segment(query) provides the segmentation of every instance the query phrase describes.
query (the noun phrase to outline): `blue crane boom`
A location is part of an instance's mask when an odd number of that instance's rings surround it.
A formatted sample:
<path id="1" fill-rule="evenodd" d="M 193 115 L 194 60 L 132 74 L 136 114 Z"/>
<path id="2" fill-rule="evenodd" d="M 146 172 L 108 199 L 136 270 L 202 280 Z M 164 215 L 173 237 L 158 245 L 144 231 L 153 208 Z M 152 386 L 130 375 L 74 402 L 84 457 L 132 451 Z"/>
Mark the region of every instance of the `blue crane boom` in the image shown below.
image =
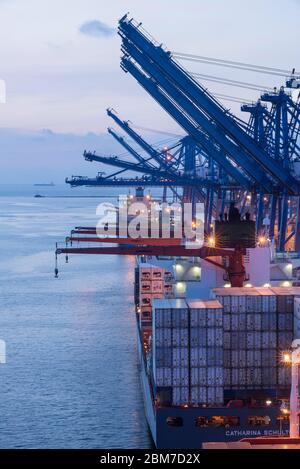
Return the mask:
<path id="1" fill-rule="evenodd" d="M 117 134 L 113 129 L 109 127 L 108 129 L 108 133 L 112 135 L 114 139 L 120 143 L 140 164 L 146 168 L 146 167 L 150 169 L 155 169 L 155 166 L 151 164 L 151 163 L 148 159 L 148 161 L 144 158 L 129 145 L 124 138 Z"/>
<path id="2" fill-rule="evenodd" d="M 125 65 L 130 57 L 134 58 L 143 69 L 147 65 L 147 72 L 155 81 L 158 77 L 159 85 L 163 80 L 163 86 L 168 85 L 169 92 L 177 90 L 176 97 L 182 105 L 184 111 L 189 114 L 192 110 L 197 122 L 202 113 L 202 126 L 204 116 L 218 127 L 218 132 L 213 134 L 219 144 L 228 150 L 228 143 L 236 143 L 240 155 L 249 172 L 251 163 L 258 163 L 254 173 L 257 181 L 261 179 L 261 171 L 265 171 L 268 176 L 284 187 L 292 194 L 299 195 L 299 183 L 281 163 L 269 157 L 268 153 L 263 149 L 249 136 L 232 116 L 198 83 L 178 64 L 173 60 L 170 53 L 164 50 L 147 37 L 132 21 L 124 17 L 119 21 L 119 33 L 123 41 L 123 51 L 125 55 Z M 121 65 L 126 68 L 123 60 Z M 238 160 L 236 164 L 242 164 Z M 238 157 L 235 152 L 234 158 Z M 215 129 L 210 128 L 210 132 Z"/>
<path id="3" fill-rule="evenodd" d="M 178 122 L 180 126 L 186 130 L 188 134 L 192 136 L 200 147 L 201 147 L 224 169 L 226 174 L 230 176 L 242 186 L 249 190 L 253 189 L 253 185 L 246 175 L 241 172 L 240 168 L 238 168 L 217 148 L 215 146 L 206 134 L 193 122 L 185 115 L 178 108 L 167 96 L 162 93 L 154 82 L 143 73 L 132 62 L 128 61 L 128 63 L 125 58 L 121 61 L 125 68 L 125 60 L 126 62 L 126 71 L 130 72 L 135 78 L 156 101 Z M 270 186 L 269 188 L 270 192 L 272 192 Z"/>
<path id="4" fill-rule="evenodd" d="M 181 113 L 185 113 L 189 115 L 197 127 L 200 127 L 223 148 L 225 149 L 238 165 L 244 169 L 250 177 L 254 177 L 259 185 L 265 186 L 269 185 L 269 190 L 271 190 L 271 185 L 266 176 L 265 172 L 257 166 L 257 164 L 247 157 L 244 156 L 238 147 L 223 134 L 211 120 L 204 115 L 200 110 L 193 105 L 180 89 L 176 88 L 164 75 L 155 64 L 146 60 L 145 56 L 138 51 L 137 49 L 130 46 L 131 54 L 138 62 L 150 77 L 155 80 L 158 85 L 167 95 L 170 99 L 175 101 L 180 108 Z M 127 65 L 130 59 L 124 58 L 121 63 L 128 69 Z"/>
<path id="5" fill-rule="evenodd" d="M 144 165 L 144 162 L 140 163 L 135 163 L 124 160 L 116 156 L 104 156 L 98 155 L 94 153 L 84 151 L 83 155 L 86 161 L 94 162 L 92 161 L 103 163 L 108 165 L 117 167 L 141 173 L 144 173 L 156 175 L 159 174 L 158 168 L 156 168 Z"/>
<path id="6" fill-rule="evenodd" d="M 128 122 L 121 120 L 111 109 L 107 109 L 107 113 L 117 124 L 121 128 L 154 160 L 158 163 L 161 168 L 170 169 L 170 164 L 164 160 L 160 152 L 156 150 L 149 144 L 136 132 L 129 126 Z"/>

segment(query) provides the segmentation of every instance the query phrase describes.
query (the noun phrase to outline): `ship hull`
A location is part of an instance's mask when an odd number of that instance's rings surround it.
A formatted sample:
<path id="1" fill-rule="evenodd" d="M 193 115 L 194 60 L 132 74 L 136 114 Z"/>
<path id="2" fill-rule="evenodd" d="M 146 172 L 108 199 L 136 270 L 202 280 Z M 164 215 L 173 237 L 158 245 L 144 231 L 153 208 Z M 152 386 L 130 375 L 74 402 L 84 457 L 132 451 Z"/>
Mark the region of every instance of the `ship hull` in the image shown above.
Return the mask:
<path id="1" fill-rule="evenodd" d="M 159 407 L 155 405 L 154 395 L 149 376 L 147 372 L 147 364 L 143 352 L 140 328 L 137 320 L 137 336 L 140 379 L 144 403 L 145 415 L 155 446 L 159 449 L 200 449 L 205 442 L 230 442 L 240 440 L 244 438 L 266 436 L 270 437 L 279 435 L 288 436 L 289 432 L 287 423 L 280 425 L 276 423 L 277 418 L 281 415 L 278 407 L 251 408 L 247 407 L 240 408 L 222 407 L 183 407 L 167 406 Z M 239 418 L 239 425 L 226 428 L 223 426 L 202 427 L 196 426 L 196 422 L 199 417 L 209 419 L 214 416 L 222 416 L 235 417 Z M 270 420 L 270 424 L 266 425 L 248 425 L 248 419 L 253 416 L 259 416 L 263 417 L 268 416 Z M 182 419 L 182 426 L 170 426 L 168 422 L 169 417 Z"/>

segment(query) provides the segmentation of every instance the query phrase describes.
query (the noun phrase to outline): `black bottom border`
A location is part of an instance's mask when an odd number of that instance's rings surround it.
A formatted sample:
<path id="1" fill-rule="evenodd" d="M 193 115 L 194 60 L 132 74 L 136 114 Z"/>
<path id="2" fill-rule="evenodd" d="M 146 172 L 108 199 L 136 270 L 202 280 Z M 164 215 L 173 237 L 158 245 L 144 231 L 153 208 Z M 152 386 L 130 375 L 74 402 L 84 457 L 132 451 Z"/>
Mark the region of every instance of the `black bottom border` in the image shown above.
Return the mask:
<path id="1" fill-rule="evenodd" d="M 287 463 L 299 457 L 298 450 L 287 449 L 279 450 L 201 450 L 148 450 L 114 449 L 110 450 L 96 449 L 89 450 L 75 449 L 47 449 L 43 450 L 39 449 L 18 449 L 14 450 L 8 449 L 0 449 L 0 466 L 7 467 L 4 463 L 30 464 L 33 467 L 42 463 L 51 466 L 58 463 L 63 464 L 78 464 L 90 467 L 100 467 L 104 465 L 109 465 L 112 467 L 146 467 L 150 464 L 167 466 L 173 464 L 208 467 L 215 463 L 223 467 L 228 464 L 232 467 L 241 467 L 241 464 L 268 463 Z"/>

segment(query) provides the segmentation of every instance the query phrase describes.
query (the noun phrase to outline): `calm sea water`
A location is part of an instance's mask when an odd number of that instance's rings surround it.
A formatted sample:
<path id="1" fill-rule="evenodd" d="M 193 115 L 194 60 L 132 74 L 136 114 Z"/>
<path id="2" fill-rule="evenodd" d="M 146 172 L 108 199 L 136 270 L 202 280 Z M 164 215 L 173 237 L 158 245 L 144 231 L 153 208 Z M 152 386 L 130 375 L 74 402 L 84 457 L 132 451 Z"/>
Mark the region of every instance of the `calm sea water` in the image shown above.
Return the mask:
<path id="1" fill-rule="evenodd" d="M 55 242 L 63 239 L 73 226 L 96 223 L 95 210 L 98 200 L 94 198 L 33 198 L 34 193 L 38 192 L 51 196 L 96 193 L 90 191 L 72 192 L 66 187 L 42 188 L 1 186 L 0 193 L 0 338 L 6 341 L 7 351 L 7 363 L 0 366 L 0 448 L 150 448 L 152 443 L 145 420 L 140 385 L 138 377 L 134 311 L 133 302 L 134 259 L 120 256 L 72 256 L 67 266 L 62 256 L 59 260 L 59 279 L 54 278 L 54 256 Z M 95 191 L 100 195 L 106 192 Z"/>

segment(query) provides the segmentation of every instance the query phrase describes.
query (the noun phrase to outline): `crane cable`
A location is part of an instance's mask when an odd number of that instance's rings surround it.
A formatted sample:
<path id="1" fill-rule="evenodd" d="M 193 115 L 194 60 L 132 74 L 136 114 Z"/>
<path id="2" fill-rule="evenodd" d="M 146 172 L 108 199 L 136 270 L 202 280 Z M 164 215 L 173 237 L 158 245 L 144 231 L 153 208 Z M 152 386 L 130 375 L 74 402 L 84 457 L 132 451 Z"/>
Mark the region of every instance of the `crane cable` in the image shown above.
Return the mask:
<path id="1" fill-rule="evenodd" d="M 272 91 L 275 89 L 273 88 L 261 85 L 257 85 L 252 83 L 245 82 L 229 79 L 221 78 L 216 76 L 197 73 L 191 73 L 192 77 L 199 78 L 205 81 L 209 81 L 222 84 L 226 84 L 226 85 L 249 89 L 257 91 Z"/>
<path id="2" fill-rule="evenodd" d="M 196 55 L 177 52 L 172 52 L 173 57 L 183 60 L 198 62 L 221 66 L 225 67 L 238 69 L 273 75 L 286 77 L 292 75 L 299 75 L 299 73 L 294 70 L 287 70 L 279 68 L 262 66 L 246 63 L 236 61 L 232 61 L 210 57 Z"/>

